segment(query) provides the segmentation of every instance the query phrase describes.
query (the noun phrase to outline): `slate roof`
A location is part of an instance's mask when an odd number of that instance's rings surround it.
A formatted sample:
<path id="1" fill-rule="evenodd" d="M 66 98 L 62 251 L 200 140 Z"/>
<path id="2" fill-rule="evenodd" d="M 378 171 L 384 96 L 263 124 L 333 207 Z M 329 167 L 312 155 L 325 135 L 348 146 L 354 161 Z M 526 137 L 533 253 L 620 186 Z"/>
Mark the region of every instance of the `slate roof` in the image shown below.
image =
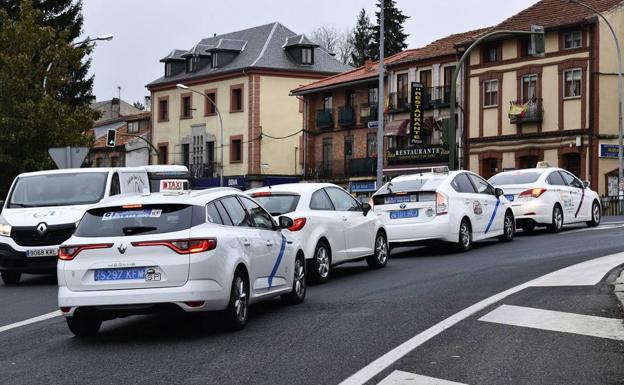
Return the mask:
<path id="1" fill-rule="evenodd" d="M 289 37 L 285 40 L 285 42 L 283 46 L 285 48 L 297 46 L 301 46 L 318 47 L 319 45 L 313 42 L 309 39 L 308 39 L 306 35 L 302 34 L 298 35 L 297 35 Z"/>
<path id="2" fill-rule="evenodd" d="M 160 58 L 160 62 L 173 61 L 184 61 L 184 59 L 183 55 L 187 52 L 186 50 L 174 49 L 166 56 L 161 59 Z"/>
<path id="3" fill-rule="evenodd" d="M 168 83 L 176 83 L 182 80 L 189 80 L 254 68 L 261 69 L 268 69 L 284 71 L 300 71 L 312 73 L 327 74 L 344 72 L 352 67 L 343 64 L 325 50 L 320 47 L 315 50 L 314 59 L 314 65 L 305 65 L 297 63 L 282 46 L 288 37 L 300 36 L 280 23 L 273 23 L 202 39 L 198 45 L 217 47 L 220 43 L 222 47 L 237 47 L 241 44 L 232 41 L 242 41 L 246 43 L 239 54 L 235 57 L 233 61 L 224 66 L 217 68 L 205 67 L 191 74 L 183 73 L 168 77 L 162 76 L 148 84 L 147 87 Z M 176 51 L 169 55 L 173 58 L 177 57 Z"/>

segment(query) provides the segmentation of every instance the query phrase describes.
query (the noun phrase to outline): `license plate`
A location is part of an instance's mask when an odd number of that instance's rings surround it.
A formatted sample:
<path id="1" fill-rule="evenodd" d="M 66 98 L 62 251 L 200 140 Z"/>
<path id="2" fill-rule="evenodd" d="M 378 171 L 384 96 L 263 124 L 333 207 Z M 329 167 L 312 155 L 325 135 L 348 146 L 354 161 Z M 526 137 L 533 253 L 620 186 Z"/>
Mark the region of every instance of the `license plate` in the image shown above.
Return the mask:
<path id="1" fill-rule="evenodd" d="M 46 249 L 37 249 L 27 250 L 26 255 L 28 257 L 57 257 L 58 255 L 58 249 L 56 248 L 48 248 Z"/>
<path id="2" fill-rule="evenodd" d="M 515 201 L 514 200 L 514 195 L 505 195 L 506 199 L 511 202 Z"/>
<path id="3" fill-rule="evenodd" d="M 412 210 L 391 211 L 390 214 L 390 219 L 400 219 L 413 218 L 418 217 L 419 213 L 419 209 L 410 209 Z"/>
<path id="4" fill-rule="evenodd" d="M 114 269 L 99 269 L 94 271 L 94 280 L 97 281 L 127 280 L 145 280 L 145 268 L 118 268 Z"/>
<path id="5" fill-rule="evenodd" d="M 416 202 L 417 200 L 417 196 L 415 195 L 399 195 L 397 196 L 389 196 L 384 198 L 384 203 L 387 204 L 396 204 L 410 202 Z"/>

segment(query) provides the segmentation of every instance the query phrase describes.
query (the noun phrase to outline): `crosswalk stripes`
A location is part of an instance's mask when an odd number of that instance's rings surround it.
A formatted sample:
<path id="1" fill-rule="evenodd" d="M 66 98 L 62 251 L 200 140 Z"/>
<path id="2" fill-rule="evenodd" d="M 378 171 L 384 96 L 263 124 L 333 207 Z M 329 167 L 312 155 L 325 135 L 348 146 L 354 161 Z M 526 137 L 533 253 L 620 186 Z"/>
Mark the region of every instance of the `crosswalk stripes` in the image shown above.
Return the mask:
<path id="1" fill-rule="evenodd" d="M 388 376 L 378 383 L 378 385 L 447 385 L 468 385 L 461 383 L 435 378 L 397 370 L 395 370 Z"/>

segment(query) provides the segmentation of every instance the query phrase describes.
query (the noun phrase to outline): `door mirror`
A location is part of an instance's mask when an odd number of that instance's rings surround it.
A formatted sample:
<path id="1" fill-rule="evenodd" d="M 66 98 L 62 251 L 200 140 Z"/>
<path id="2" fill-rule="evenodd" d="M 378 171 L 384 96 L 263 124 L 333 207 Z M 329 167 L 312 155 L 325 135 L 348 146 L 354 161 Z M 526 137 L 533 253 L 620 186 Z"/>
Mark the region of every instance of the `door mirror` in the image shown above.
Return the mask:
<path id="1" fill-rule="evenodd" d="M 293 220 L 291 218 L 284 216 L 280 216 L 279 219 L 279 228 L 282 229 L 287 229 L 293 226 L 294 224 Z"/>
<path id="2" fill-rule="evenodd" d="M 500 188 L 495 188 L 495 195 L 498 199 L 499 197 L 504 195 L 504 191 Z"/>
<path id="3" fill-rule="evenodd" d="M 370 204 L 366 203 L 362 203 L 362 205 L 363 215 L 366 216 L 371 209 L 371 208 Z"/>
<path id="4" fill-rule="evenodd" d="M 589 188 L 590 186 L 590 181 L 586 180 L 587 181 L 583 181 L 583 188 Z"/>

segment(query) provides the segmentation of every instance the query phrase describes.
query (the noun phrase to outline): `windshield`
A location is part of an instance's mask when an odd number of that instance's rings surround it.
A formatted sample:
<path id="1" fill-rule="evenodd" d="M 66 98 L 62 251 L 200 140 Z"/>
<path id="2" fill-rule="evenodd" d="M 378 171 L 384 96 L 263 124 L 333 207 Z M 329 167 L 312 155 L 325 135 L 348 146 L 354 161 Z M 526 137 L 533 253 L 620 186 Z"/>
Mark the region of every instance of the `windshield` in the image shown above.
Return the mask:
<path id="1" fill-rule="evenodd" d="M 19 177 L 11 194 L 7 207 L 10 208 L 77 205 L 98 203 L 103 197 L 105 192 L 108 173 L 104 172 L 86 172 L 84 173 L 59 173 L 33 176 Z"/>
<path id="2" fill-rule="evenodd" d="M 399 192 L 406 192 L 429 191 L 435 191 L 444 180 L 444 178 L 430 178 L 424 177 L 419 179 L 398 181 L 391 181 L 385 185 L 374 194 L 379 195 L 393 194 Z"/>
<path id="3" fill-rule="evenodd" d="M 283 215 L 284 214 L 295 211 L 300 197 L 297 195 L 272 195 L 270 196 L 262 196 L 254 197 L 255 200 L 262 206 L 273 216 Z"/>
<path id="4" fill-rule="evenodd" d="M 494 176 L 489 180 L 490 184 L 495 185 L 505 185 L 524 184 L 528 184 L 536 182 L 540 178 L 541 173 L 533 172 L 518 172 L 514 173 L 499 174 Z"/>

